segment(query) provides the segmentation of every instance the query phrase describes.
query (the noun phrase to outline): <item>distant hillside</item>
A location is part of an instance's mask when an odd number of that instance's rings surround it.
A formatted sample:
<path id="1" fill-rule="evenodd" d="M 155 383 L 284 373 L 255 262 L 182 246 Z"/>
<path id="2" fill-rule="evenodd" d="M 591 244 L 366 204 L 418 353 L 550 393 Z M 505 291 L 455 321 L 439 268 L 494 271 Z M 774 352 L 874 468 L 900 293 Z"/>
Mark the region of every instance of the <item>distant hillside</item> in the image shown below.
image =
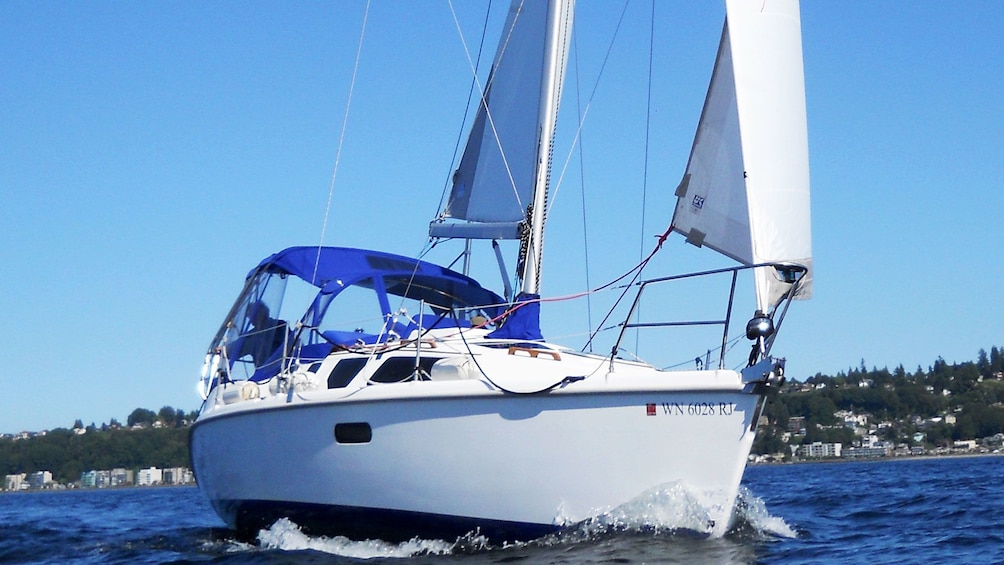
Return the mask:
<path id="1" fill-rule="evenodd" d="M 910 374 L 901 365 L 893 369 L 867 369 L 863 360 L 860 367 L 832 376 L 817 374 L 803 383 L 789 382 L 771 395 L 764 413 L 768 424 L 761 429 L 754 447 L 755 454 L 786 452 L 785 433 L 790 434 L 788 444 L 806 444 L 818 441 L 852 444 L 862 429 L 892 443 L 933 447 L 943 446 L 953 441 L 986 438 L 1004 432 L 1004 349 L 994 346 L 989 353 L 980 349 L 977 360 L 949 365 L 940 357 L 926 371 L 919 367 Z M 838 417 L 838 412 L 865 416 L 866 425 L 857 427 Z M 798 417 L 804 418 L 804 435 L 788 428 L 789 422 Z"/>
<path id="2" fill-rule="evenodd" d="M 188 425 L 197 415 L 166 407 L 159 412 L 138 408 L 130 415 L 127 426 L 122 426 L 113 419 L 110 424 L 84 427 L 78 420 L 72 429 L 59 428 L 45 432 L 0 438 L 0 476 L 11 474 L 50 471 L 55 481 L 63 483 L 79 481 L 81 473 L 92 470 L 118 468 L 137 469 L 153 466 L 163 468 L 190 466 L 188 450 Z"/>

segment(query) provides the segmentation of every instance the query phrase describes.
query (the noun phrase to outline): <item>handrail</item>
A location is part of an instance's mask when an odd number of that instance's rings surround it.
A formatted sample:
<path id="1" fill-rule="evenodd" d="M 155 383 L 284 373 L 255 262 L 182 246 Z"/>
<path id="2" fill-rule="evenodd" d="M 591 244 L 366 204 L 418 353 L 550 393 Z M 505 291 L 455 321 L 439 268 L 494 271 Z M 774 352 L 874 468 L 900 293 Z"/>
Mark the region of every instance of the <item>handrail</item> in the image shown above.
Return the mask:
<path id="1" fill-rule="evenodd" d="M 630 328 L 679 327 L 715 325 L 723 326 L 722 343 L 719 361 L 719 369 L 724 368 L 728 331 L 731 320 L 737 282 L 739 272 L 756 268 L 769 267 L 786 271 L 794 275 L 794 282 L 789 290 L 768 315 L 776 328 L 780 326 L 789 304 L 801 282 L 803 275 L 809 270 L 804 266 L 795 263 L 769 262 L 710 270 L 660 277 L 637 282 L 638 291 L 625 319 L 620 325 L 621 330 L 616 341 L 611 349 L 611 368 L 626 331 Z M 651 285 L 695 278 L 707 277 L 727 273 L 732 273 L 728 303 L 724 319 L 652 322 L 630 322 L 645 290 Z M 775 323 L 774 318 L 781 304 L 785 304 Z M 773 339 L 773 334 L 762 353 L 766 354 Z"/>

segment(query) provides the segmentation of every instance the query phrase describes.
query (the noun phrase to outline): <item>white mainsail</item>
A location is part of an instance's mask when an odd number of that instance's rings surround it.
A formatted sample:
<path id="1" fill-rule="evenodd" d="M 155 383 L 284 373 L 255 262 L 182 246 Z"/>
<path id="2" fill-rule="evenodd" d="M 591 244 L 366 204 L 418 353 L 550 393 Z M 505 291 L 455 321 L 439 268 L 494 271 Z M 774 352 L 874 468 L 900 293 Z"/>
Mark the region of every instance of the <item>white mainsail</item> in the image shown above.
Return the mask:
<path id="1" fill-rule="evenodd" d="M 809 267 L 795 297 L 808 298 L 811 294 L 811 248 L 808 149 L 799 7 L 797 0 L 727 0 L 727 15 L 716 64 L 684 178 L 679 187 L 673 227 L 695 245 L 704 245 L 747 265 L 768 262 L 793 262 Z M 774 269 L 760 268 L 755 273 L 758 310 L 768 311 L 791 288 Z"/>

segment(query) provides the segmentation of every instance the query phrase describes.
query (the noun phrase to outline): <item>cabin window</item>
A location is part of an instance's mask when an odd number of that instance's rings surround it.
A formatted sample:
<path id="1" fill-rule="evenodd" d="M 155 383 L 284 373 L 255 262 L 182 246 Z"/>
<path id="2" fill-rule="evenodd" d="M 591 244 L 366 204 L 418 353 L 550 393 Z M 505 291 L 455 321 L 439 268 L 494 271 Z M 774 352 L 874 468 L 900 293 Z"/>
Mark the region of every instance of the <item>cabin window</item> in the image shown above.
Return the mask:
<path id="1" fill-rule="evenodd" d="M 386 359 L 370 379 L 371 382 L 382 383 L 393 383 L 402 382 L 411 379 L 415 371 L 415 358 L 410 356 L 408 357 L 393 357 Z M 441 358 L 438 357 L 421 357 L 419 361 L 419 380 L 428 380 L 432 365 Z"/>
<path id="2" fill-rule="evenodd" d="M 344 359 L 338 362 L 332 370 L 327 379 L 327 385 L 328 389 L 339 388 L 345 387 L 359 372 L 364 367 L 369 359 L 364 357 Z"/>

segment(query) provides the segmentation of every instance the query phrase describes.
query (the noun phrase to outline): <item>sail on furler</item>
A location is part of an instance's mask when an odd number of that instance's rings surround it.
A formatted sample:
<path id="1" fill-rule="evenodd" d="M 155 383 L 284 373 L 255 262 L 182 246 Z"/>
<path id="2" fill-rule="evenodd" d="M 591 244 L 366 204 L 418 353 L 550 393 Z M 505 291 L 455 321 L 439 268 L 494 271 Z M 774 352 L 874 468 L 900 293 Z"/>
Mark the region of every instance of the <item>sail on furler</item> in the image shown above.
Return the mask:
<path id="1" fill-rule="evenodd" d="M 454 176 L 452 189 L 442 217 L 485 224 L 481 227 L 432 223 L 430 235 L 459 235 L 463 237 L 509 239 L 519 238 L 518 223 L 526 220 L 527 208 L 533 203 L 535 190 L 546 190 L 544 186 L 537 187 L 539 169 L 548 165 L 540 159 L 540 148 L 549 146 L 553 123 L 556 114 L 559 100 L 550 90 L 562 81 L 567 58 L 567 44 L 571 21 L 570 0 L 556 13 L 549 13 L 549 3 L 533 0 L 516 0 L 511 5 L 489 77 L 461 162 Z M 554 20 L 559 21 L 559 59 L 556 64 L 557 80 L 549 74 L 548 56 L 553 43 L 551 27 Z"/>
<path id="2" fill-rule="evenodd" d="M 807 132 L 799 7 L 797 0 L 766 0 L 762 2 L 727 0 L 727 15 L 713 75 L 684 178 L 677 190 L 678 199 L 673 220 L 674 230 L 686 236 L 688 241 L 699 246 L 704 245 L 747 265 L 769 262 L 794 262 L 808 267 L 795 297 L 808 298 L 811 294 L 811 236 Z M 755 275 L 758 308 L 767 312 L 791 287 L 774 269 L 760 268 Z"/>

